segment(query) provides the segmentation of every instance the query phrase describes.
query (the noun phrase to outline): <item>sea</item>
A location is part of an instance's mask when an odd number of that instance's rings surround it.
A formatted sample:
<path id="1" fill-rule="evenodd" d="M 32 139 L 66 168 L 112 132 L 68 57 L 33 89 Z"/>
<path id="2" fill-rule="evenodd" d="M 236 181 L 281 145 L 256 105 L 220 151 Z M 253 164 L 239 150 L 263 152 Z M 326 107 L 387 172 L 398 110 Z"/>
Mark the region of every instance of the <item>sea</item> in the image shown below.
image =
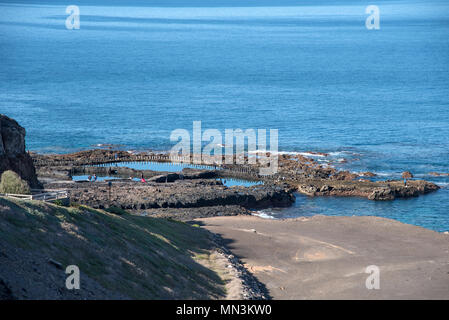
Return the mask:
<path id="1" fill-rule="evenodd" d="M 378 202 L 358 198 L 308 197 L 297 194 L 296 204 L 289 208 L 264 210 L 266 217 L 283 218 L 316 215 L 371 215 L 389 218 L 441 232 L 449 231 L 449 176 L 432 176 L 430 172 L 449 173 L 449 1 L 428 0 L 364 1 L 223 0 L 75 1 L 0 1 L 0 112 L 17 120 L 27 131 L 26 142 L 28 150 L 45 153 L 65 153 L 112 144 L 128 150 L 169 150 L 175 143 L 169 139 L 174 129 L 192 130 L 193 121 L 201 121 L 203 129 L 278 129 L 278 152 L 298 153 L 323 152 L 329 156 L 314 156 L 320 162 L 354 172 L 370 171 L 377 174 L 377 179 L 396 179 L 407 169 L 418 179 L 425 179 L 441 185 L 440 191 L 413 199 Z M 78 5 L 80 29 L 66 27 L 73 25 L 67 6 Z M 374 4 L 378 10 L 379 28 L 366 28 L 374 14 L 366 8 Z"/>

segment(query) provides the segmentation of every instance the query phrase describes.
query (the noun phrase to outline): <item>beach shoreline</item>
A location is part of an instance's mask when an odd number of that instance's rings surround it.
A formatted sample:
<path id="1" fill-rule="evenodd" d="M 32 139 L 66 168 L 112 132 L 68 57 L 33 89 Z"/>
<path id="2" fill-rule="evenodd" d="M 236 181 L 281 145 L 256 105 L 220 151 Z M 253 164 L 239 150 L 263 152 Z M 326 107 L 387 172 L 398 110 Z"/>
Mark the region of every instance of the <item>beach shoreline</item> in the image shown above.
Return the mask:
<path id="1" fill-rule="evenodd" d="M 252 216 L 242 217 L 216 217 L 194 220 L 208 230 L 221 236 L 229 249 L 243 262 L 245 266 L 261 282 L 266 286 L 273 299 L 449 299 L 449 235 L 388 219 L 376 217 L 335 217 L 323 216 L 278 220 L 264 219 Z M 366 268 L 373 265 L 378 267 L 380 272 L 380 289 L 368 289 L 365 284 L 370 274 L 366 272 Z"/>

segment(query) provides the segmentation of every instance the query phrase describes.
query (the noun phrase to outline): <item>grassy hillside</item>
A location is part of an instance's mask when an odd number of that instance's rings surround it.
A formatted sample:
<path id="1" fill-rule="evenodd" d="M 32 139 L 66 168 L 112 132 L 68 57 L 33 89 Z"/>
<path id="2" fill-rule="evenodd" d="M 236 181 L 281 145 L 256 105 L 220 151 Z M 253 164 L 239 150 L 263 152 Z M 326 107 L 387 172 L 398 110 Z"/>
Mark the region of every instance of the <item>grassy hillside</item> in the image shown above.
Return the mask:
<path id="1" fill-rule="evenodd" d="M 138 216 L 126 213 L 115 214 L 82 206 L 74 207 L 64 207 L 33 201 L 19 201 L 0 198 L 0 298 L 91 299 L 117 298 L 146 299 L 174 299 L 178 298 L 193 299 L 223 298 L 225 294 L 225 285 L 220 267 L 215 268 L 213 262 L 210 258 L 213 245 L 207 231 L 181 222 Z M 74 290 L 65 289 L 65 269 L 67 265 L 78 265 L 81 275 L 81 290 Z"/>

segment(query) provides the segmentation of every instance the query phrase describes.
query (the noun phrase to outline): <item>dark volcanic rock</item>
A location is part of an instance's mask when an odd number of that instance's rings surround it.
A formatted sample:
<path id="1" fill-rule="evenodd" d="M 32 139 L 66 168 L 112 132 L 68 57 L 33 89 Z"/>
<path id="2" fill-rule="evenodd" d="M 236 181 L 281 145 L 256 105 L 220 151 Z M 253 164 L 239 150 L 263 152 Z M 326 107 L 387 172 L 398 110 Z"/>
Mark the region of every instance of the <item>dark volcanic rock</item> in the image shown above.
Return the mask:
<path id="1" fill-rule="evenodd" d="M 298 191 L 302 193 L 307 195 L 314 196 L 316 192 L 317 192 L 320 190 L 317 186 L 311 185 L 299 185 L 298 187 Z"/>
<path id="2" fill-rule="evenodd" d="M 290 205 L 296 200 L 291 190 L 277 186 L 233 187 L 229 188 L 216 181 L 196 179 L 198 180 L 177 180 L 172 183 L 158 183 L 151 181 L 143 184 L 139 182 L 113 182 L 110 189 L 106 183 L 72 183 L 47 185 L 52 188 L 67 188 L 72 201 L 101 209 L 113 206 L 128 210 L 140 210 L 164 208 L 193 208 L 236 205 L 249 209 L 260 209 L 273 206 L 282 207 Z"/>
<path id="3" fill-rule="evenodd" d="M 155 176 L 148 181 L 150 181 L 159 183 L 168 182 L 173 182 L 179 179 L 181 179 L 180 178 L 179 174 L 175 173 L 170 173 L 168 174 Z"/>
<path id="4" fill-rule="evenodd" d="M 358 176 L 358 175 L 351 173 L 348 171 L 339 171 L 339 172 L 335 174 L 332 178 L 336 180 L 340 180 L 351 181 L 359 177 Z"/>
<path id="5" fill-rule="evenodd" d="M 32 188 L 42 188 L 37 178 L 34 166 L 31 158 L 25 150 L 25 129 L 19 125 L 16 121 L 4 115 L 0 114 L 0 174 L 7 170 L 11 170 L 17 173 L 20 177 L 28 182 Z"/>
<path id="6" fill-rule="evenodd" d="M 137 211 L 143 215 L 146 215 L 154 217 L 166 218 L 170 218 L 182 221 L 188 221 L 199 218 L 219 216 L 227 216 L 246 215 L 250 215 L 252 212 L 238 205 L 228 205 L 226 206 L 216 206 L 193 208 L 170 208 L 148 209 L 143 211 Z"/>
<path id="7" fill-rule="evenodd" d="M 363 172 L 361 175 L 361 176 L 366 177 L 374 177 L 378 176 L 374 173 L 367 171 L 369 172 Z"/>
<path id="8" fill-rule="evenodd" d="M 373 190 L 373 191 L 368 197 L 368 199 L 373 200 L 392 200 L 395 198 L 394 191 L 393 191 L 389 188 L 377 188 Z"/>
<path id="9" fill-rule="evenodd" d="M 441 176 L 449 176 L 449 173 L 442 173 L 434 172 L 430 172 L 429 175 L 436 176 L 436 177 Z"/>
<path id="10" fill-rule="evenodd" d="M 383 181 L 373 182 L 367 180 L 363 181 L 328 180 L 327 180 L 309 180 L 307 184 L 301 184 L 297 186 L 297 191 L 303 194 L 311 196 L 350 196 L 365 197 L 371 200 L 393 200 L 399 198 L 405 198 L 416 197 L 422 194 L 433 192 L 439 189 L 438 185 L 424 180 L 409 181 L 406 186 L 402 181 L 391 181 L 387 182 Z"/>

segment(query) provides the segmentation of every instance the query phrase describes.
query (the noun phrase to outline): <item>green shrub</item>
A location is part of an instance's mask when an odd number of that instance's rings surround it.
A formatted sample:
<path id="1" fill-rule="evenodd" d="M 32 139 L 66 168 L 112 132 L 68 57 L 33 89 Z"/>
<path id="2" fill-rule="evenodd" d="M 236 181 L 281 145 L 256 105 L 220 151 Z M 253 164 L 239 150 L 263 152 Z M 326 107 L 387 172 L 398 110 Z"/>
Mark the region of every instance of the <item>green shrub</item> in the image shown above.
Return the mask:
<path id="1" fill-rule="evenodd" d="M 53 202 L 53 203 L 58 206 L 64 206 L 64 204 L 62 200 L 58 199 Z"/>
<path id="2" fill-rule="evenodd" d="M 71 201 L 70 200 L 70 205 L 68 206 L 75 208 L 80 208 L 81 204 L 77 202 Z"/>
<path id="3" fill-rule="evenodd" d="M 29 186 L 27 182 L 20 178 L 20 176 L 16 173 L 12 171 L 9 170 L 4 172 L 1 176 L 0 187 L 0 193 L 23 194 L 31 194 L 31 191 Z"/>
<path id="4" fill-rule="evenodd" d="M 124 210 L 115 206 L 111 206 L 111 207 L 105 209 L 105 211 L 106 211 L 113 214 L 120 215 L 122 215 L 128 213 Z"/>

